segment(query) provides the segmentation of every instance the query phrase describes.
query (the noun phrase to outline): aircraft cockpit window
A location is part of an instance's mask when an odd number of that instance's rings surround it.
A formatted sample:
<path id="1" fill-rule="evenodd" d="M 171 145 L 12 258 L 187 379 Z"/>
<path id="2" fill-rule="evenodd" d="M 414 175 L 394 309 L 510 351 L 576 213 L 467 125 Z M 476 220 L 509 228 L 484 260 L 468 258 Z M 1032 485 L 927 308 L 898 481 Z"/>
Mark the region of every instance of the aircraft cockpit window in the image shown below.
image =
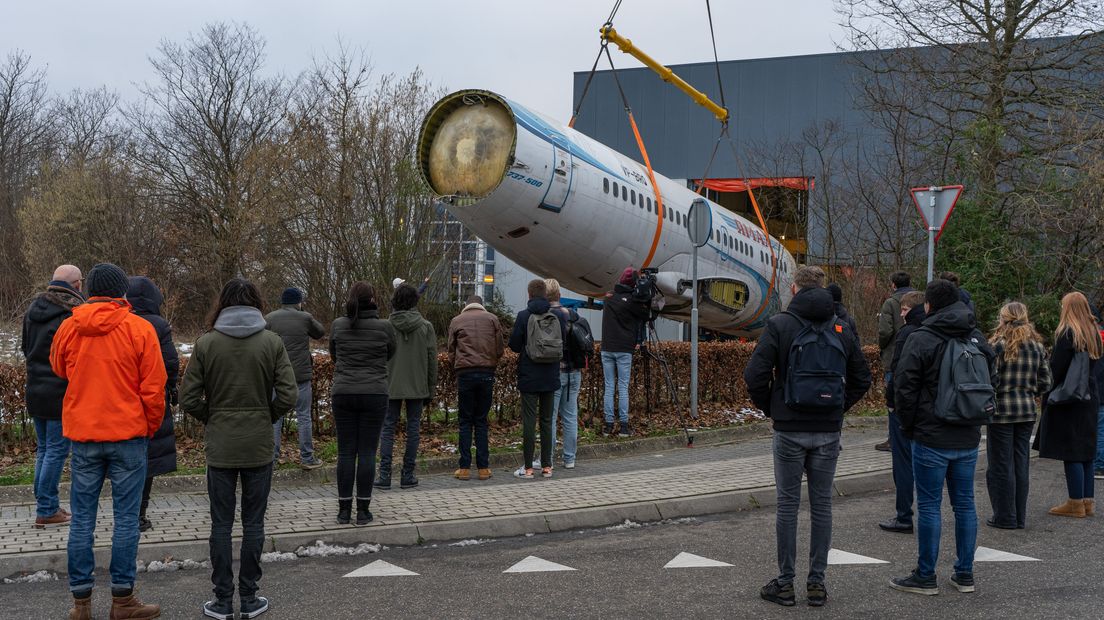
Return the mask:
<path id="1" fill-rule="evenodd" d="M 610 191 L 610 183 L 608 178 L 603 178 L 603 187 L 604 193 L 609 193 Z"/>

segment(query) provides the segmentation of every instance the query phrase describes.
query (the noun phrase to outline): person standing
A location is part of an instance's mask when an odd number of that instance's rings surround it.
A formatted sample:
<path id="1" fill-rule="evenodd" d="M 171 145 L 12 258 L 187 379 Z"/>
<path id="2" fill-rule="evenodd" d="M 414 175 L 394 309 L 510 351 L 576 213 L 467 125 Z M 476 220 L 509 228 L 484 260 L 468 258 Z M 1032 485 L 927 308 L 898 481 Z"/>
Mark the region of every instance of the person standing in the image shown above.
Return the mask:
<path id="1" fill-rule="evenodd" d="M 861 345 L 861 341 L 858 330 L 857 325 L 853 316 L 849 314 L 842 302 L 843 292 L 839 284 L 832 282 L 826 288 L 832 296 L 834 303 L 835 313 L 838 318 L 850 327 L 852 332 Z"/>
<path id="2" fill-rule="evenodd" d="M 350 523 L 355 480 L 357 511 L 355 525 L 367 525 L 373 518 L 370 509 L 376 452 L 380 437 L 380 430 L 388 411 L 388 362 L 395 354 L 397 347 L 395 330 L 390 322 L 379 318 L 378 305 L 375 291 L 369 283 L 359 280 L 350 287 L 345 306 L 345 316 L 337 318 L 331 326 L 329 348 L 334 367 L 332 390 L 333 412 L 337 435 L 338 455 L 336 476 L 338 492 L 338 524 Z"/>
<path id="3" fill-rule="evenodd" d="M 1095 377 L 1097 388 L 1097 397 L 1100 404 L 1098 415 L 1097 438 L 1097 451 L 1094 466 L 1094 478 L 1098 480 L 1104 479 L 1104 363 L 1098 363 L 1095 367 Z M 1104 320 L 1098 310 L 1098 326 L 1102 339 L 1104 339 Z"/>
<path id="4" fill-rule="evenodd" d="M 938 277 L 949 281 L 957 287 L 960 300 L 968 307 L 970 311 L 976 313 L 976 309 L 970 293 L 966 289 L 962 287 L 960 279 L 957 273 L 950 271 L 945 271 L 940 273 Z"/>
<path id="5" fill-rule="evenodd" d="M 262 572 L 260 558 L 265 540 L 264 522 L 273 471 L 272 423 L 295 407 L 297 396 L 295 373 L 281 338 L 266 328 L 261 294 L 251 282 L 236 277 L 225 284 L 208 319 L 209 331 L 197 340 L 183 380 L 180 402 L 182 410 L 204 424 L 211 525 L 209 543 L 214 599 L 203 604 L 203 615 L 221 620 L 231 620 L 234 616 L 233 600 L 234 588 L 232 537 L 239 479 L 241 483 L 241 514 L 242 532 L 238 586 L 240 618 L 255 618 L 269 609 L 269 599 L 257 595 Z"/>
<path id="6" fill-rule="evenodd" d="M 298 394 L 295 410 L 299 442 L 300 464 L 303 470 L 314 470 L 323 464 L 315 457 L 313 447 L 311 407 L 313 403 L 312 387 L 313 363 L 309 340 L 325 337 L 324 327 L 308 313 L 302 310 L 304 296 L 300 289 L 292 287 L 284 290 L 281 297 L 281 307 L 265 316 L 267 328 L 281 337 L 295 372 Z M 273 462 L 279 459 L 283 418 L 273 423 L 274 451 Z"/>
<path id="7" fill-rule="evenodd" d="M 34 299 L 23 318 L 21 337 L 21 351 L 26 361 L 26 383 L 24 392 L 27 412 L 33 419 L 36 436 L 36 453 L 33 488 L 36 501 L 36 516 L 34 528 L 69 525 L 72 515 L 60 505 L 58 488 L 65 462 L 69 455 L 70 444 L 63 434 L 62 423 L 63 401 L 67 385 L 66 380 L 54 374 L 49 362 L 51 346 L 59 326 L 72 314 L 72 310 L 84 303 L 81 291 L 83 281 L 81 271 L 72 264 L 57 267 L 45 291 Z"/>
<path id="8" fill-rule="evenodd" d="M 915 290 L 910 286 L 911 279 L 908 273 L 899 270 L 890 276 L 891 295 L 884 302 L 878 315 L 878 341 L 884 385 L 888 387 L 894 374 L 885 370 L 890 368 L 896 340 L 896 334 L 903 324 L 901 316 L 901 301 L 904 295 Z M 891 451 L 891 440 L 876 444 L 875 449 L 882 451 Z M 893 416 L 893 409 L 889 407 L 888 414 Z"/>
<path id="9" fill-rule="evenodd" d="M 1050 515 L 1083 518 L 1095 514 L 1093 460 L 1096 456 L 1098 411 L 1100 407 L 1095 376 L 1104 345 L 1084 294 L 1073 291 L 1062 298 L 1059 324 L 1055 334 L 1055 343 L 1051 363 L 1054 390 L 1045 399 L 1043 413 L 1035 440 L 1041 457 L 1063 461 L 1068 494 L 1067 501 L 1049 509 Z M 1088 364 L 1088 377 L 1076 377 L 1070 373 L 1082 363 Z"/>
<path id="10" fill-rule="evenodd" d="M 493 477 L 489 466 L 488 415 L 492 402 L 496 368 L 505 348 L 505 334 L 498 318 L 486 310 L 480 296 L 470 296 L 462 312 L 450 321 L 447 350 L 458 382 L 459 464 L 454 476 L 461 480 L 469 480 L 471 475 L 471 450 L 473 427 L 476 452 L 476 464 L 480 481 Z"/>
<path id="11" fill-rule="evenodd" d="M 406 442 L 399 486 L 403 489 L 417 487 L 418 481 L 415 471 L 423 406 L 435 394 L 438 370 L 436 336 L 433 326 L 415 309 L 419 299 L 419 293 L 411 286 L 402 283 L 395 291 L 392 301 L 392 313 L 389 320 L 396 334 L 396 349 L 388 364 L 389 389 L 389 407 L 380 438 L 380 459 L 378 488 L 390 489 L 392 457 L 395 432 L 405 402 L 406 412 Z"/>
<path id="12" fill-rule="evenodd" d="M 833 297 L 824 287 L 826 276 L 819 267 L 806 266 L 796 270 L 792 287 L 793 297 L 786 311 L 771 318 L 759 340 L 744 373 L 749 394 L 755 405 L 771 418 L 774 430 L 773 451 L 777 498 L 776 531 L 779 575 L 760 590 L 760 598 L 785 606 L 795 605 L 794 581 L 797 546 L 797 521 L 803 474 L 807 477 L 811 519 L 810 564 L 807 582 L 808 605 L 823 606 L 827 600 L 825 577 L 832 530 L 832 494 L 844 413 L 863 398 L 871 383 L 870 369 L 850 328 L 835 317 Z M 824 366 L 810 367 L 819 358 L 801 355 L 805 338 L 815 338 L 818 351 L 825 351 Z M 795 393 L 831 394 L 829 402 L 813 407 L 795 399 Z M 811 369 L 814 376 L 834 375 L 834 381 L 816 381 L 811 385 L 796 378 Z"/>
<path id="13" fill-rule="evenodd" d="M 49 355 L 52 371 L 68 383 L 63 403 L 62 418 L 63 435 L 72 442 L 70 503 L 73 511 L 68 543 L 69 587 L 75 602 L 69 618 L 78 620 L 91 618 L 91 597 L 95 579 L 94 534 L 101 490 L 106 477 L 111 481 L 114 523 L 110 567 L 112 598 L 111 618 L 156 618 L 161 614 L 159 606 L 144 604 L 134 596 L 137 549 L 140 535 L 138 521 L 142 490 L 146 476 L 148 439 L 156 433 L 164 417 L 166 374 L 156 333 L 150 323 L 133 314 L 125 297 L 128 287 L 126 272 L 111 263 L 94 265 L 87 278 L 88 303 L 76 307 L 58 329 Z"/>
<path id="14" fill-rule="evenodd" d="M 547 287 L 543 279 L 530 280 L 527 288 L 529 299 L 526 309 L 518 313 L 509 342 L 510 349 L 519 354 L 517 369 L 517 387 L 522 396 L 523 420 L 523 464 L 513 475 L 523 479 L 532 479 L 536 428 L 538 417 L 540 422 L 540 460 L 542 477 L 551 478 L 553 470 L 552 463 L 553 439 L 552 420 L 553 396 L 560 384 L 559 371 L 566 325 L 562 317 L 552 312 L 547 296 Z"/>
<path id="15" fill-rule="evenodd" d="M 602 314 L 602 330 L 601 355 L 604 377 L 604 419 L 603 436 L 613 435 L 615 411 L 614 406 L 614 393 L 616 387 L 617 401 L 617 417 L 619 421 L 619 436 L 624 437 L 632 436 L 629 421 L 629 390 L 633 352 L 639 347 L 644 323 L 650 315 L 648 303 L 637 300 L 634 296 L 637 273 L 632 267 L 626 267 L 613 291 L 605 296 Z"/>
<path id="16" fill-rule="evenodd" d="M 996 355 L 996 368 L 999 379 L 996 388 L 996 412 L 987 430 L 987 488 L 994 515 L 985 521 L 988 526 L 1003 529 L 1024 529 L 1026 520 L 1031 437 L 1038 413 L 1036 399 L 1050 390 L 1052 381 L 1051 372 L 1042 339 L 1029 319 L 1027 307 L 1019 302 L 1011 302 L 1000 308 L 998 325 L 990 339 Z"/>
<path id="17" fill-rule="evenodd" d="M 148 459 L 145 484 L 143 488 L 139 516 L 139 530 L 145 532 L 153 527 L 147 515 L 154 477 L 172 472 L 177 469 L 177 459 L 172 408 L 177 399 L 177 386 L 179 371 L 179 356 L 173 341 L 171 325 L 161 315 L 163 295 L 153 281 L 143 276 L 129 277 L 127 297 L 135 314 L 149 322 L 153 326 L 158 337 L 161 354 L 165 366 L 167 377 L 165 389 L 166 397 L 163 421 L 155 434 L 150 440 L 147 452 Z"/>
<path id="18" fill-rule="evenodd" d="M 957 409 L 962 400 L 953 396 L 958 383 L 941 386 L 941 375 L 957 382 L 959 367 L 976 370 L 969 360 L 984 356 L 983 366 L 989 377 L 972 377 L 974 384 L 986 378 L 989 387 L 996 384 L 995 354 L 982 333 L 977 329 L 974 315 L 959 298 L 957 287 L 949 281 L 937 279 L 928 284 L 925 293 L 927 316 L 922 327 L 909 336 L 893 377 L 896 411 L 904 435 L 913 441 L 913 469 L 917 498 L 917 532 L 918 554 L 917 568 L 909 575 L 891 580 L 893 589 L 932 596 L 939 593 L 936 571 L 941 534 L 941 509 L 944 481 L 954 511 L 956 551 L 952 584 L 960 592 L 974 592 L 973 564 L 977 534 L 977 520 L 974 499 L 974 478 L 980 440 L 980 427 L 993 412 L 986 408 L 994 404 L 970 401 L 967 405 L 978 409 L 965 411 Z M 947 422 L 945 391 L 949 389 L 956 413 L 970 417 L 970 424 Z M 975 353 L 945 369 L 947 348 L 952 346 L 964 353 Z M 971 392 L 983 397 L 986 390 Z"/>
<path id="19" fill-rule="evenodd" d="M 553 396 L 552 431 L 552 441 L 554 449 L 558 417 L 563 423 L 563 449 L 562 457 L 565 469 L 575 468 L 578 431 L 578 397 L 581 385 L 582 372 L 593 353 L 593 341 L 589 323 L 573 309 L 564 308 L 561 303 L 561 287 L 556 279 L 546 279 L 546 285 L 551 311 L 559 315 L 567 324 L 564 341 L 563 356 L 560 365 L 560 385 Z M 591 347 L 581 346 L 582 341 L 589 341 Z"/>

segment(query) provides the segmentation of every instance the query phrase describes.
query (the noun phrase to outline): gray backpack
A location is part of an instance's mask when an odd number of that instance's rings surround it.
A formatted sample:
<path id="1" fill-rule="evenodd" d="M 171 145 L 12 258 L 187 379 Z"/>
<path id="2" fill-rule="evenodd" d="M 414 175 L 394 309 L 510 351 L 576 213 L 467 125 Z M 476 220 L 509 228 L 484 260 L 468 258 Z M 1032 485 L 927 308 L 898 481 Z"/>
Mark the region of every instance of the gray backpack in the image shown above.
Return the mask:
<path id="1" fill-rule="evenodd" d="M 995 390 L 992 386 L 988 359 L 978 346 L 976 338 L 970 337 L 965 339 L 951 338 L 927 327 L 920 328 L 936 335 L 946 343 L 940 366 L 937 392 L 934 407 L 934 417 L 945 424 L 960 426 L 980 426 L 989 424 L 995 411 Z"/>
<path id="2" fill-rule="evenodd" d="M 526 338 L 525 353 L 534 363 L 557 363 L 562 359 L 563 351 L 563 342 L 559 318 L 551 312 L 541 314 L 530 314 L 526 327 Z"/>

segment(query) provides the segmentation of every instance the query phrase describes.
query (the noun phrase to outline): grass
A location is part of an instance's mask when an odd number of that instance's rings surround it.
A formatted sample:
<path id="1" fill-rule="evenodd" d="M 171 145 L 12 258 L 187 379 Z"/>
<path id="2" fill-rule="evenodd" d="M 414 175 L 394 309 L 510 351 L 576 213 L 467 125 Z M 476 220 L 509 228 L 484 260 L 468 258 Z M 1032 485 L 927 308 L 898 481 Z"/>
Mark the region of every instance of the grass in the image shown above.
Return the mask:
<path id="1" fill-rule="evenodd" d="M 32 463 L 27 465 L 19 465 L 6 468 L 0 474 L 0 486 L 21 485 L 29 485 L 34 483 L 34 467 Z"/>

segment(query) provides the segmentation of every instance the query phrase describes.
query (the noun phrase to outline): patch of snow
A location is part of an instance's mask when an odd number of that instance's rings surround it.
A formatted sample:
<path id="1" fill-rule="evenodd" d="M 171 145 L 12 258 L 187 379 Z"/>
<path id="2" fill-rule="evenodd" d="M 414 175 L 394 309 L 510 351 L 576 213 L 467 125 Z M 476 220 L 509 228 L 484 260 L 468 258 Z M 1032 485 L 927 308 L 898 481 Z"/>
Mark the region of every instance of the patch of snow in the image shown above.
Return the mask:
<path id="1" fill-rule="evenodd" d="M 486 539 L 467 539 L 452 543 L 447 546 L 454 547 L 464 547 L 480 545 L 495 542 L 494 540 Z"/>
<path id="2" fill-rule="evenodd" d="M 291 561 L 297 560 L 299 557 L 296 553 L 286 552 L 266 552 L 261 554 L 261 562 L 264 563 Z"/>
<path id="3" fill-rule="evenodd" d="M 300 547 L 294 552 L 297 557 L 320 557 L 343 556 L 352 556 L 378 553 L 388 548 L 379 544 L 361 543 L 352 547 L 340 545 L 332 545 L 319 540 L 310 546 Z"/>
<path id="4" fill-rule="evenodd" d="M 45 570 L 41 570 L 36 572 L 15 577 L 3 578 L 3 584 L 30 583 L 38 583 L 58 580 L 58 575 L 53 572 Z"/>

